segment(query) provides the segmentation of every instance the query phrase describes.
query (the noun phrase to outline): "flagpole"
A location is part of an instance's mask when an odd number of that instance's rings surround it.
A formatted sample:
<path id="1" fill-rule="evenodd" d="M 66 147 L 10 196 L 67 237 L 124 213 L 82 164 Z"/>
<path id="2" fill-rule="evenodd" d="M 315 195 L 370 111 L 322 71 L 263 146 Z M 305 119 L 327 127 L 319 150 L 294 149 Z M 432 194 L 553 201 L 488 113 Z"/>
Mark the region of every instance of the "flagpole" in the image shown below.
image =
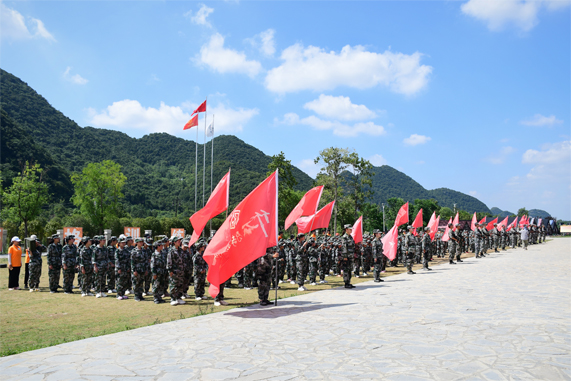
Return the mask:
<path id="1" fill-rule="evenodd" d="M 206 145 L 206 132 L 207 124 L 206 126 L 207 121 L 206 112 L 205 114 L 205 120 L 204 137 L 203 156 L 203 188 L 202 186 L 203 193 L 202 198 L 203 204 L 203 208 L 205 205 L 205 165 Z"/>
<path id="2" fill-rule="evenodd" d="M 213 150 L 214 130 L 214 115 L 213 113 L 212 130 L 211 149 L 211 182 L 210 193 L 212 196 L 213 184 Z M 212 225 L 212 221 L 210 219 L 209 221 L 209 227 L 210 231 L 212 230 L 211 225 Z"/>
<path id="3" fill-rule="evenodd" d="M 197 128 L 197 132 L 195 144 L 195 192 L 194 199 L 195 203 L 194 208 L 194 212 L 198 211 L 197 210 L 197 175 L 198 177 L 197 168 L 197 163 L 198 155 L 197 157 L 198 147 L 197 143 L 198 141 L 198 126 Z"/>

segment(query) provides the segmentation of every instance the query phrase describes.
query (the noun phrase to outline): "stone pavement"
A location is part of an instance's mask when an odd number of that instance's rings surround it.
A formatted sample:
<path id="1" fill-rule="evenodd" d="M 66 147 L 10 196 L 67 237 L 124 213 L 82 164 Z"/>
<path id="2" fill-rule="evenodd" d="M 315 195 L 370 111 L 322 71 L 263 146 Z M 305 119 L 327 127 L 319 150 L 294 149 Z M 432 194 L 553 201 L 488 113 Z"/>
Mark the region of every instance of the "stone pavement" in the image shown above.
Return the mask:
<path id="1" fill-rule="evenodd" d="M 528 251 L 517 249 L 479 259 L 471 258 L 458 265 L 442 265 L 429 272 L 389 277 L 381 284 L 370 282 L 361 284 L 354 290 L 336 289 L 308 294 L 279 301 L 278 307 L 252 306 L 69 343 L 7 357 L 0 359 L 1 380 L 54 380 L 77 379 L 104 380 L 176 380 L 195 379 L 214 380 L 240 378 L 246 380 L 328 379 L 443 380 L 471 379 L 505 380 L 571 380 L 571 286 L 571 238 L 559 238 L 543 244 L 531 246 Z"/>

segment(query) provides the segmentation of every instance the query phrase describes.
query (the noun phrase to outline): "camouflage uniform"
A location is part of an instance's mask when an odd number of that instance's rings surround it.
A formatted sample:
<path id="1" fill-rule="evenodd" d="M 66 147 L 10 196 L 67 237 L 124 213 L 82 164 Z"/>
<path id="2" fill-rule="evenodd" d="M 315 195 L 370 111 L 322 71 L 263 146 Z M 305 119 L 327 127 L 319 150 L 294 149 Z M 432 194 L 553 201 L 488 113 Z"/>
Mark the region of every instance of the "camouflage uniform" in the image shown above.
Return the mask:
<path id="1" fill-rule="evenodd" d="M 457 237 L 456 232 L 452 229 L 454 228 L 450 228 L 448 233 L 449 237 L 448 243 L 449 259 L 449 263 L 454 263 L 453 261 L 455 257 L 457 245 Z"/>
<path id="2" fill-rule="evenodd" d="M 79 259 L 80 269 L 82 272 L 82 281 L 81 288 L 82 294 L 86 294 L 90 293 L 91 288 L 93 284 L 93 269 L 92 260 L 93 250 L 91 246 L 89 247 L 85 246 L 81 249 Z M 85 272 L 83 275 L 83 271 Z"/>
<path id="3" fill-rule="evenodd" d="M 493 248 L 495 252 L 498 252 L 499 242 L 499 232 L 496 225 L 494 223 L 494 227 L 490 232 L 492 239 L 493 244 Z"/>
<path id="4" fill-rule="evenodd" d="M 362 267 L 363 275 L 368 275 L 366 274 L 370 272 L 371 267 L 372 255 L 372 249 L 371 244 L 369 240 L 367 240 L 363 245 L 362 258 L 362 264 L 361 262 Z"/>
<path id="5" fill-rule="evenodd" d="M 346 233 L 341 238 L 342 242 L 341 257 L 340 255 L 341 263 L 341 269 L 343 272 L 343 277 L 345 285 L 345 288 L 352 288 L 351 281 L 351 277 L 352 263 L 354 255 L 355 249 L 355 244 L 352 236 Z"/>
<path id="6" fill-rule="evenodd" d="M 64 292 L 69 293 L 73 293 L 73 285 L 78 258 L 77 246 L 72 242 L 71 244 L 67 244 L 63 247 L 62 254 L 62 268 L 64 265 L 68 268 L 63 270 L 63 286 Z"/>
<path id="7" fill-rule="evenodd" d="M 325 284 L 325 277 L 329 272 L 328 268 L 329 266 L 330 253 L 330 249 L 328 245 L 326 246 L 324 245 L 318 249 L 319 265 L 319 273 L 320 281 Z"/>
<path id="8" fill-rule="evenodd" d="M 154 279 L 153 284 L 153 293 L 155 301 L 162 301 L 162 295 L 166 292 L 168 275 L 167 272 L 167 266 L 166 257 L 164 257 L 162 251 L 155 250 L 151 258 L 151 269 L 152 275 Z"/>
<path id="9" fill-rule="evenodd" d="M 261 303 L 265 305 L 269 302 L 268 300 L 270 287 L 270 283 L 272 264 L 272 258 L 273 248 L 268 248 L 265 255 L 261 257 L 256 260 L 256 277 L 258 284 L 258 295 Z"/>
<path id="10" fill-rule="evenodd" d="M 303 287 L 307 275 L 306 270 L 306 262 L 308 262 L 308 258 L 307 256 L 306 249 L 300 241 L 296 240 L 294 243 L 294 245 L 296 256 L 295 258 L 297 267 L 297 283 L 299 287 Z"/>
<path id="11" fill-rule="evenodd" d="M 93 250 L 92 257 L 92 264 L 97 267 L 97 271 L 95 275 L 95 288 L 97 293 L 103 293 L 106 285 L 106 275 L 107 275 L 109 259 L 106 246 L 98 246 Z"/>
<path id="12" fill-rule="evenodd" d="M 314 241 L 310 241 L 309 246 L 307 250 L 307 253 L 309 265 L 309 282 L 311 283 L 315 283 L 316 281 L 318 265 L 318 257 L 319 255 L 316 247 L 315 246 Z"/>
<path id="13" fill-rule="evenodd" d="M 425 231 L 422 235 L 421 233 L 420 242 L 420 246 L 422 254 L 422 260 L 423 268 L 429 270 L 430 270 L 429 266 L 430 254 L 431 239 L 429 233 L 430 232 Z"/>
<path id="14" fill-rule="evenodd" d="M 29 270 L 30 274 L 28 283 L 30 289 L 38 289 L 40 281 L 42 266 L 41 247 L 37 246 L 35 251 L 30 250 L 29 255 L 30 259 L 29 266 Z"/>
<path id="15" fill-rule="evenodd" d="M 107 290 L 105 291 L 111 291 L 116 289 L 116 282 L 115 261 L 115 257 L 116 247 L 113 245 L 109 245 L 107 248 L 109 263 L 107 273 Z"/>
<path id="16" fill-rule="evenodd" d="M 147 271 L 147 273 L 143 276 L 144 282 L 144 291 L 146 294 L 150 294 L 151 284 L 152 286 L 153 282 L 151 271 Z M 150 269 L 151 259 L 153 251 L 152 250 L 152 246 L 146 246 L 148 247 L 143 246 L 142 250 L 144 254 L 148 264 L 148 268 Z"/>
<path id="17" fill-rule="evenodd" d="M 406 261 L 406 266 L 409 274 L 415 274 L 412 270 L 414 256 L 416 252 L 417 242 L 416 237 L 411 233 L 409 232 L 405 234 L 403 241 L 403 252 L 405 253 Z"/>
<path id="18" fill-rule="evenodd" d="M 194 283 L 194 258 L 193 249 L 189 247 L 187 250 L 183 249 L 184 277 L 182 289 L 183 295 L 187 295 L 189 287 L 190 287 L 191 281 Z"/>
<path id="19" fill-rule="evenodd" d="M 131 252 L 131 265 L 132 283 L 133 291 L 135 296 L 135 300 L 139 299 L 143 300 L 144 281 L 146 274 L 149 270 L 149 264 L 146 253 L 143 248 L 135 247 Z M 137 273 L 135 276 L 135 272 Z"/>
<path id="20" fill-rule="evenodd" d="M 48 247 L 47 261 L 48 265 L 49 284 L 49 288 L 51 292 L 57 292 L 59 284 L 61 274 L 62 262 L 62 245 L 59 243 L 51 243 Z"/>
<path id="21" fill-rule="evenodd" d="M 384 270 L 384 263 L 386 263 L 386 257 L 383 253 L 383 244 L 381 238 L 375 237 L 372 242 L 372 249 L 373 261 L 374 271 L 373 273 L 375 282 L 379 282 L 382 281 L 380 273 Z"/>
<path id="22" fill-rule="evenodd" d="M 200 298 L 204 297 L 205 291 L 205 285 L 208 266 L 207 262 L 203 259 L 203 252 L 200 252 L 200 250 L 197 250 L 193 257 L 194 273 L 194 286 L 195 296 Z"/>
<path id="23" fill-rule="evenodd" d="M 124 296 L 126 291 L 131 287 L 130 268 L 131 255 L 129 250 L 125 246 L 124 248 L 118 247 L 115 253 L 115 268 L 116 274 L 117 292 L 117 296 Z"/>
<path id="24" fill-rule="evenodd" d="M 184 280 L 184 262 L 183 253 L 181 247 L 177 248 L 173 245 L 169 251 L 167 258 L 167 270 L 169 273 L 169 282 L 171 298 L 172 300 L 176 300 L 180 299 L 183 293 L 182 289 Z"/>

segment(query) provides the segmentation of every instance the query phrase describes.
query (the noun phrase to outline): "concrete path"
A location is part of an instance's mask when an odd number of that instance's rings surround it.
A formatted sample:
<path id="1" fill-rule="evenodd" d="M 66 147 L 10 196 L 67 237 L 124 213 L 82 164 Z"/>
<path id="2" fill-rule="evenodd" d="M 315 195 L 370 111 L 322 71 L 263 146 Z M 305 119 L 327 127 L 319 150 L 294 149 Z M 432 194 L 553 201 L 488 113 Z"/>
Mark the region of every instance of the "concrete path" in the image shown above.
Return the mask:
<path id="1" fill-rule="evenodd" d="M 0 359 L 1 379 L 42 380 L 87 379 L 94 380 L 162 380 L 209 379 L 278 380 L 299 379 L 364 380 L 368 379 L 409 380 L 511 379 L 518 380 L 571 380 L 571 283 L 571 238 L 560 238 L 543 244 L 531 246 L 529 250 L 516 249 L 479 259 L 472 258 L 460 264 L 435 266 L 434 271 L 388 277 L 384 283 L 362 283 L 354 290 L 337 289 L 309 294 L 280 301 L 278 307 L 255 306 L 172 322 L 46 348 Z"/>

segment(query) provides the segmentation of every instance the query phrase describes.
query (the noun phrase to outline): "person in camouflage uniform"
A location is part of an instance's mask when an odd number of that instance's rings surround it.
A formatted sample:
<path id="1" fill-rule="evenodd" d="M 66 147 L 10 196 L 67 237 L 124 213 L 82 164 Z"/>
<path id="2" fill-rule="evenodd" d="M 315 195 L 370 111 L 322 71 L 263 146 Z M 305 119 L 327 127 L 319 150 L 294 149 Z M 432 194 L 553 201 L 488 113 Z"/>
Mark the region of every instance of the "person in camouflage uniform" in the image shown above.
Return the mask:
<path id="1" fill-rule="evenodd" d="M 143 238 L 136 238 L 135 241 L 136 246 L 131 252 L 131 261 L 132 281 L 134 296 L 135 294 L 134 301 L 140 301 L 144 300 L 143 293 L 144 278 L 149 271 L 149 265 L 146 253 L 145 253 L 143 248 L 144 242 Z"/>
<path id="2" fill-rule="evenodd" d="M 117 239 L 115 236 L 112 236 L 107 244 L 107 251 L 109 260 L 108 264 L 109 262 L 106 278 L 107 276 L 107 286 L 105 291 L 116 293 L 116 282 L 115 259 L 115 255 Z"/>
<path id="3" fill-rule="evenodd" d="M 343 271 L 344 287 L 347 288 L 355 288 L 355 286 L 351 284 L 351 275 L 353 264 L 352 264 L 354 256 L 355 248 L 355 244 L 352 236 L 351 235 L 352 229 L 352 225 L 346 224 L 344 227 L 345 231 L 344 235 L 341 237 L 342 247 L 340 255 L 341 270 Z"/>
<path id="4" fill-rule="evenodd" d="M 151 259 L 153 252 L 153 244 L 152 240 L 149 235 L 145 235 L 143 248 L 142 249 L 147 259 L 148 267 L 150 270 Z M 144 277 L 144 291 L 143 296 L 150 295 L 150 290 L 153 283 L 152 275 L 151 271 L 147 271 L 146 275 Z"/>
<path id="5" fill-rule="evenodd" d="M 322 244 L 318 250 L 319 270 L 318 268 L 320 280 L 321 285 L 328 282 L 324 279 L 329 273 L 329 268 L 330 252 L 331 248 L 330 243 L 326 241 Z"/>
<path id="6" fill-rule="evenodd" d="M 181 298 L 184 299 L 190 298 L 188 292 L 191 282 L 191 280 L 194 281 L 194 251 L 192 247 L 189 247 L 190 239 L 183 239 L 181 247 L 182 247 L 183 258 L 184 270 L 184 274 L 182 290 L 182 294 Z"/>
<path id="7" fill-rule="evenodd" d="M 408 233 L 405 234 L 403 241 L 403 251 L 405 255 L 406 259 L 407 274 L 416 274 L 412 269 L 413 264 L 414 256 L 416 252 L 417 244 L 417 240 L 413 233 L 413 227 L 408 225 Z"/>
<path id="8" fill-rule="evenodd" d="M 433 269 L 429 268 L 430 254 L 430 249 L 431 243 L 430 232 L 430 228 L 426 227 L 423 232 L 421 229 L 420 238 L 420 246 L 422 254 L 422 259 L 423 269 L 424 269 L 429 271 Z"/>
<path id="9" fill-rule="evenodd" d="M 481 238 L 482 234 L 480 229 L 479 226 L 480 226 L 478 222 L 477 221 L 474 225 L 475 227 L 473 232 L 474 234 L 474 249 L 475 257 L 478 258 L 480 257 L 481 245 Z"/>
<path id="10" fill-rule="evenodd" d="M 128 299 L 128 296 L 125 294 L 129 287 L 131 282 L 130 271 L 130 253 L 126 246 L 126 238 L 121 236 L 118 240 L 118 246 L 115 252 L 115 268 L 116 274 L 117 296 L 117 300 L 123 300 Z"/>
<path id="11" fill-rule="evenodd" d="M 499 232 L 497 227 L 497 223 L 493 223 L 493 228 L 490 232 L 490 234 L 492 238 L 492 240 L 494 252 L 498 253 L 499 241 Z"/>
<path id="12" fill-rule="evenodd" d="M 255 261 L 256 265 L 256 276 L 258 284 L 258 294 L 260 302 L 262 306 L 270 305 L 271 303 L 268 299 L 269 295 L 271 274 L 272 266 L 272 258 L 276 258 L 279 256 L 276 252 L 276 247 L 266 249 L 266 254 Z"/>
<path id="13" fill-rule="evenodd" d="M 163 241 L 158 241 L 153 244 L 154 250 L 151 260 L 151 269 L 153 280 L 153 289 L 154 303 L 158 304 L 166 302 L 162 298 L 163 293 L 166 286 L 167 279 L 166 258 L 163 257 L 162 252 L 164 245 Z"/>
<path id="14" fill-rule="evenodd" d="M 367 239 L 363 242 L 362 264 L 362 266 L 363 276 L 367 276 L 370 271 L 372 264 L 372 251 L 371 240 L 367 235 Z"/>
<path id="15" fill-rule="evenodd" d="M 271 289 L 279 289 L 279 283 L 282 281 L 279 278 L 281 267 L 285 260 L 285 254 L 282 249 L 283 245 L 283 241 L 280 241 L 278 246 L 276 246 L 276 252 L 278 255 L 272 262 L 271 285 Z"/>
<path id="16" fill-rule="evenodd" d="M 61 274 L 62 252 L 62 246 L 60 243 L 60 239 L 59 235 L 55 234 L 50 237 L 53 242 L 48 245 L 48 252 L 47 257 L 49 281 L 49 285 L 50 293 L 57 293 Z"/>
<path id="17" fill-rule="evenodd" d="M 29 266 L 29 270 L 30 274 L 28 283 L 30 292 L 39 291 L 39 287 L 42 267 L 42 246 L 40 242 L 34 234 L 30 238 L 36 241 L 36 250 L 29 250 L 29 255 L 30 259 Z"/>
<path id="18" fill-rule="evenodd" d="M 455 230 L 454 229 L 454 225 L 451 223 L 449 223 L 448 226 L 449 229 L 448 234 L 449 239 L 448 242 L 449 260 L 449 264 L 455 264 L 454 259 L 456 253 L 456 249 L 458 242 L 458 241 Z"/>
<path id="19" fill-rule="evenodd" d="M 126 245 L 125 247 L 129 254 L 129 268 L 128 272 L 129 284 L 128 288 L 125 292 L 125 295 L 129 295 L 133 290 L 133 283 L 132 274 L 131 263 L 130 259 L 133 249 L 134 251 L 135 246 L 133 238 L 131 236 L 127 236 L 126 239 Z"/>
<path id="20" fill-rule="evenodd" d="M 208 263 L 204 260 L 203 256 L 206 246 L 206 242 L 199 240 L 195 245 L 196 251 L 193 257 L 194 271 L 194 285 L 195 299 L 197 300 L 208 299 L 205 296 L 205 285 L 208 267 Z"/>
<path id="21" fill-rule="evenodd" d="M 254 262 L 251 262 L 251 263 L 245 266 L 244 269 L 244 289 L 246 290 L 250 290 L 253 288 L 254 272 Z"/>
<path id="22" fill-rule="evenodd" d="M 75 237 L 72 235 L 68 235 L 65 239 L 66 244 L 62 250 L 63 283 L 63 287 L 65 294 L 73 294 L 73 284 L 75 276 L 76 269 L 78 262 L 78 256 L 77 247 L 74 242 L 75 242 Z"/>
<path id="23" fill-rule="evenodd" d="M 361 242 L 359 243 L 355 243 L 355 249 L 353 255 L 353 275 L 357 278 L 361 277 L 360 276 L 360 267 L 362 255 L 362 244 Z"/>
<path id="24" fill-rule="evenodd" d="M 300 233 L 297 237 L 297 239 L 294 243 L 294 249 L 296 254 L 297 276 L 298 291 L 306 291 L 304 284 L 307 275 L 306 270 L 306 262 L 308 262 L 307 251 L 307 243 L 304 243 L 305 239 L 305 235 Z"/>
<path id="25" fill-rule="evenodd" d="M 455 245 L 456 247 L 456 261 L 459 262 L 464 262 L 461 260 L 462 248 L 461 250 L 463 243 L 462 232 L 460 229 L 460 225 L 458 222 L 455 226 L 454 235 L 456 239 L 457 240 Z"/>
<path id="26" fill-rule="evenodd" d="M 312 286 L 316 286 L 316 281 L 318 265 L 318 258 L 319 254 L 316 246 L 316 242 L 314 238 L 310 238 L 308 241 L 307 250 L 306 248 L 309 265 L 309 271 L 308 275 L 309 277 L 309 281 Z"/>
<path id="27" fill-rule="evenodd" d="M 383 244 L 381 240 L 381 232 L 378 228 L 373 231 L 374 237 L 372 243 L 372 247 L 373 265 L 374 269 L 373 272 L 374 278 L 374 282 L 378 283 L 379 282 L 383 282 L 383 279 L 381 279 L 381 272 L 383 269 L 383 263 L 386 263 L 386 257 L 383 253 Z"/>
<path id="28" fill-rule="evenodd" d="M 89 296 L 95 296 L 90 292 L 93 282 L 93 266 L 92 261 L 93 249 L 91 248 L 92 240 L 88 236 L 82 238 L 82 241 L 84 244 L 80 252 L 79 259 L 80 270 L 82 275 L 81 289 L 82 293 L 82 297 Z"/>
<path id="29" fill-rule="evenodd" d="M 185 302 L 182 298 L 182 290 L 184 278 L 184 262 L 183 253 L 181 247 L 182 241 L 181 237 L 174 236 L 170 239 L 172 244 L 167 257 L 167 269 L 169 273 L 169 281 L 171 300 L 171 305 L 185 304 Z"/>
<path id="30" fill-rule="evenodd" d="M 105 237 L 103 236 L 94 237 L 96 246 L 92 253 L 92 262 L 95 275 L 95 281 L 96 297 L 98 298 L 107 296 L 104 290 L 106 283 L 106 277 L 109 263 L 109 259 L 106 246 L 105 245 Z"/>

